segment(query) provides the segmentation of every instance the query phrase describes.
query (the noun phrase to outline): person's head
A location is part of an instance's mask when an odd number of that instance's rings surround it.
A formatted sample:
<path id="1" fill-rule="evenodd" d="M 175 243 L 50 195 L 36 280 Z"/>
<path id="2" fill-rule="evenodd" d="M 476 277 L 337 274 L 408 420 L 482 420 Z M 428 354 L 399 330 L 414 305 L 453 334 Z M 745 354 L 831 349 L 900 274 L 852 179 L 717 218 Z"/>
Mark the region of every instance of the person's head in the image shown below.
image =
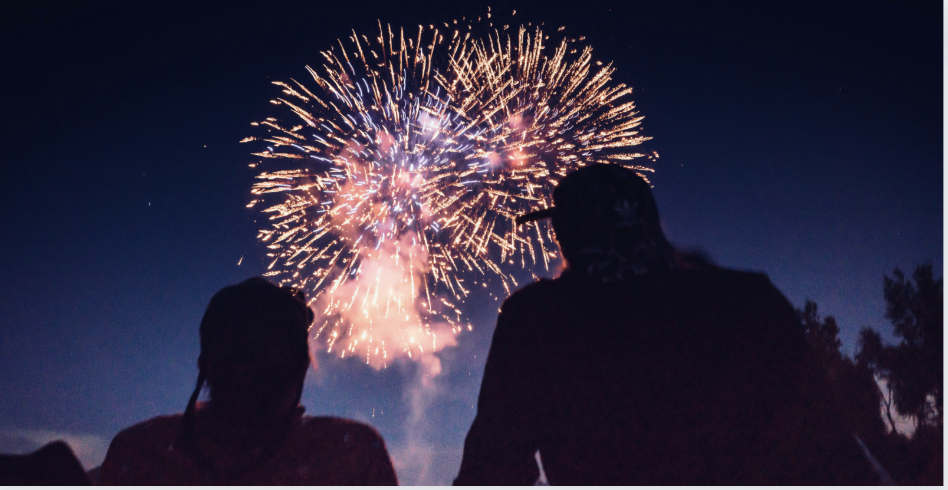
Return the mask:
<path id="1" fill-rule="evenodd" d="M 259 421 L 263 423 L 288 416 L 296 410 L 302 391 L 306 371 L 310 363 L 307 339 L 309 326 L 314 318 L 312 310 L 307 306 L 302 292 L 279 287 L 261 278 L 252 278 L 237 285 L 226 287 L 214 295 L 210 302 L 200 325 L 201 352 L 197 363 L 200 371 L 198 386 L 189 404 L 187 413 L 193 413 L 196 397 L 206 379 L 210 389 L 211 405 L 220 411 L 233 414 L 249 421 Z"/>
<path id="2" fill-rule="evenodd" d="M 619 165 L 609 164 L 594 164 L 579 169 L 565 176 L 553 191 L 554 206 L 546 213 L 535 213 L 539 218 L 546 214 L 551 217 L 556 238 L 569 268 L 595 277 L 605 282 L 618 281 L 633 275 L 678 268 L 674 250 L 667 241 L 661 229 L 657 208 L 648 183 L 633 171 Z"/>

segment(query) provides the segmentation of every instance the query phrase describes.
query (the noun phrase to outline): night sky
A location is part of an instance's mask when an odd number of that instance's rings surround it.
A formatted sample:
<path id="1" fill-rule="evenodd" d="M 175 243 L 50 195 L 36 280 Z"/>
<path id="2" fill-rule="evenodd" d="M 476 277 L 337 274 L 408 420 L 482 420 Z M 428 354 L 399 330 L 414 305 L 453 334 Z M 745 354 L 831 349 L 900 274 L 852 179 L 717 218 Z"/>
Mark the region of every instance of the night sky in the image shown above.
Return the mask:
<path id="1" fill-rule="evenodd" d="M 882 274 L 932 260 L 938 277 L 943 271 L 943 15 L 940 1 L 693 3 L 624 1 L 608 2 L 334 2 L 221 4 L 146 2 L 29 2 L 29 6 L 0 6 L 4 90 L 0 105 L 0 184 L 0 452 L 27 451 L 49 438 L 68 437 L 88 468 L 100 464 L 109 440 L 122 428 L 153 416 L 183 411 L 197 375 L 198 325 L 209 299 L 218 289 L 266 271 L 265 249 L 256 242 L 260 210 L 246 208 L 254 178 L 252 148 L 237 141 L 254 134 L 249 123 L 279 113 L 267 102 L 280 92 L 270 81 L 308 78 L 304 65 L 322 63 L 318 53 L 351 32 L 371 33 L 379 21 L 408 28 L 486 14 L 488 4 L 497 17 L 540 24 L 587 38 L 596 60 L 616 63 L 615 81 L 631 85 L 652 148 L 660 153 L 652 180 L 666 235 L 675 246 L 703 250 L 721 266 L 764 272 L 796 307 L 813 298 L 823 314 L 837 317 L 845 354 L 853 354 L 859 328 L 870 325 L 888 335 L 882 292 Z M 450 483 L 457 470 L 499 304 L 484 296 L 466 303 L 474 329 L 440 354 L 444 371 L 425 392 L 417 393 L 417 365 L 402 362 L 378 372 L 356 360 L 320 356 L 320 370 L 309 373 L 302 401 L 309 414 L 340 415 L 373 424 L 385 438 L 403 483 Z M 425 409 L 412 416 L 412 398 Z"/>

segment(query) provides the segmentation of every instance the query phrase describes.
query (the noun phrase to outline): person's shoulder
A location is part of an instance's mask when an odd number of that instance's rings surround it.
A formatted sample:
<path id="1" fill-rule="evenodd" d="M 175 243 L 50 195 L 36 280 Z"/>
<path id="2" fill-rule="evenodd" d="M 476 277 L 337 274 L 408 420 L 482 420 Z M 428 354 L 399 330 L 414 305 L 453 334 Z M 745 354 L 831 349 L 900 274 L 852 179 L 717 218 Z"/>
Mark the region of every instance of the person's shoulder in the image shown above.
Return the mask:
<path id="1" fill-rule="evenodd" d="M 720 282 L 731 282 L 741 284 L 770 284 L 769 276 L 762 272 L 731 269 L 719 267 L 696 270 L 682 270 L 677 273 L 690 277 L 706 280 Z"/>
<path id="2" fill-rule="evenodd" d="M 779 345 L 785 351 L 801 352 L 806 349 L 803 332 L 792 304 L 764 273 L 758 272 L 722 269 L 690 271 L 703 281 L 702 287 L 709 293 L 712 301 L 728 311 L 732 321 L 731 326 L 735 328 L 743 326 L 745 331 L 753 334 L 752 336 L 767 339 L 775 346 Z M 759 328 L 764 324 L 768 328 Z"/>
<path id="3" fill-rule="evenodd" d="M 317 481 L 322 485 L 397 485 L 397 478 L 382 437 L 374 428 L 367 424 L 339 417 L 323 416 L 304 416 L 301 422 L 300 438 L 298 448 L 312 460 L 328 466 L 332 470 L 324 475 L 327 479 Z"/>
<path id="4" fill-rule="evenodd" d="M 550 279 L 542 278 L 517 290 L 512 293 L 509 298 L 526 298 L 538 295 L 543 294 L 552 289 L 557 289 L 560 285 L 562 279 Z"/>
<path id="5" fill-rule="evenodd" d="M 302 425 L 310 430 L 331 431 L 352 431 L 371 434 L 378 436 L 378 432 L 371 426 L 365 423 L 341 417 L 333 416 L 318 416 L 306 415 L 302 417 Z"/>
<path id="6" fill-rule="evenodd" d="M 110 449 L 114 446 L 125 450 L 136 449 L 142 450 L 152 447 L 164 447 L 173 443 L 177 436 L 181 425 L 182 414 L 160 416 L 146 420 L 131 426 L 119 432 L 113 440 Z"/>
<path id="7" fill-rule="evenodd" d="M 121 431 L 115 438 L 121 437 L 128 439 L 138 439 L 164 435 L 175 432 L 181 426 L 182 414 L 174 414 L 172 415 L 163 415 L 146 420 L 133 425 Z"/>
<path id="8" fill-rule="evenodd" d="M 709 268 L 711 269 L 677 271 L 674 275 L 678 280 L 699 285 L 713 293 L 721 295 L 738 295 L 738 296 L 780 293 L 764 272 L 746 271 L 722 268 Z"/>
<path id="9" fill-rule="evenodd" d="M 562 279 L 540 279 L 519 289 L 513 292 L 504 302 L 501 308 L 501 312 L 508 312 L 517 309 L 534 302 L 548 303 L 550 297 L 558 291 L 562 289 Z"/>
<path id="10" fill-rule="evenodd" d="M 143 466 L 154 465 L 172 450 L 180 429 L 182 416 L 178 414 L 157 417 L 138 423 L 119 432 L 111 442 L 104 461 L 100 469 L 101 483 L 109 485 L 116 484 L 131 484 L 141 474 Z"/>
<path id="11" fill-rule="evenodd" d="M 377 449 L 384 448 L 384 442 L 382 437 L 376 429 L 367 424 L 345 418 L 328 416 L 304 416 L 301 422 L 302 431 L 303 435 L 322 444 L 329 444 L 341 447 L 350 447 L 368 446 Z"/>
<path id="12" fill-rule="evenodd" d="M 768 275 L 762 272 L 721 269 L 724 273 L 722 277 L 734 290 L 743 294 L 757 298 L 761 301 L 773 301 L 788 302 L 782 292 L 773 284 Z"/>

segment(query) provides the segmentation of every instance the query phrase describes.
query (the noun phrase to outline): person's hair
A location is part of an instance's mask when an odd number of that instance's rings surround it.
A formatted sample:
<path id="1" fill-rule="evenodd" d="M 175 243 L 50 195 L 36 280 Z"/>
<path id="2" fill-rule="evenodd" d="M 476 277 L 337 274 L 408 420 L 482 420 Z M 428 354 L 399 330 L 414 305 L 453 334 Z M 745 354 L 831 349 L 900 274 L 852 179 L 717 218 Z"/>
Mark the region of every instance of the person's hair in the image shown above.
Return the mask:
<path id="1" fill-rule="evenodd" d="M 305 296 L 301 291 L 277 286 L 262 278 L 252 278 L 237 285 L 226 287 L 213 296 L 200 324 L 200 343 L 202 364 L 252 361 L 261 366 L 278 366 L 293 376 L 303 376 L 310 361 L 307 339 L 308 329 L 314 318 L 313 311 L 306 305 Z M 190 398 L 184 414 L 184 422 L 186 434 L 191 432 L 197 399 L 206 381 L 211 390 L 211 399 L 214 399 L 215 388 L 225 384 L 230 380 L 220 379 L 221 373 L 215 370 L 208 373 L 201 368 L 195 389 Z"/>

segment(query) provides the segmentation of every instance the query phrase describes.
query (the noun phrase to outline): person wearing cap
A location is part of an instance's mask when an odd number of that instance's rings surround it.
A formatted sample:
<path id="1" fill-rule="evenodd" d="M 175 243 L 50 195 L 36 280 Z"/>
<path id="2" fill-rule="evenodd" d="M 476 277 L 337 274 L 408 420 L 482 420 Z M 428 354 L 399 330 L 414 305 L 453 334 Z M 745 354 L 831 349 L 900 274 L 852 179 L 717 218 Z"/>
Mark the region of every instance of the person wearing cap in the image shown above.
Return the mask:
<path id="1" fill-rule="evenodd" d="M 549 217 L 567 267 L 557 279 L 539 281 L 512 294 L 502 306 L 486 362 L 475 419 L 467 435 L 461 465 L 455 484 L 531 485 L 538 480 L 537 452 L 549 483 L 559 485 L 873 484 L 872 470 L 862 458 L 853 436 L 838 430 L 838 413 L 825 403 L 827 389 L 818 376 L 806 377 L 806 337 L 791 305 L 763 274 L 733 271 L 702 263 L 683 263 L 662 232 L 657 208 L 648 184 L 632 171 L 617 165 L 587 165 L 565 176 L 554 190 L 552 208 L 519 218 L 519 223 Z"/>
<path id="2" fill-rule="evenodd" d="M 340 418 L 303 416 L 304 408 L 299 405 L 306 371 L 310 364 L 307 335 L 314 316 L 301 291 L 278 287 L 259 277 L 220 290 L 211 300 L 200 325 L 199 375 L 196 387 L 183 414 L 156 417 L 121 431 L 112 441 L 100 471 L 102 485 L 397 485 L 396 476 L 381 436 L 370 426 Z M 210 391 L 209 403 L 196 402 L 206 382 Z"/>

